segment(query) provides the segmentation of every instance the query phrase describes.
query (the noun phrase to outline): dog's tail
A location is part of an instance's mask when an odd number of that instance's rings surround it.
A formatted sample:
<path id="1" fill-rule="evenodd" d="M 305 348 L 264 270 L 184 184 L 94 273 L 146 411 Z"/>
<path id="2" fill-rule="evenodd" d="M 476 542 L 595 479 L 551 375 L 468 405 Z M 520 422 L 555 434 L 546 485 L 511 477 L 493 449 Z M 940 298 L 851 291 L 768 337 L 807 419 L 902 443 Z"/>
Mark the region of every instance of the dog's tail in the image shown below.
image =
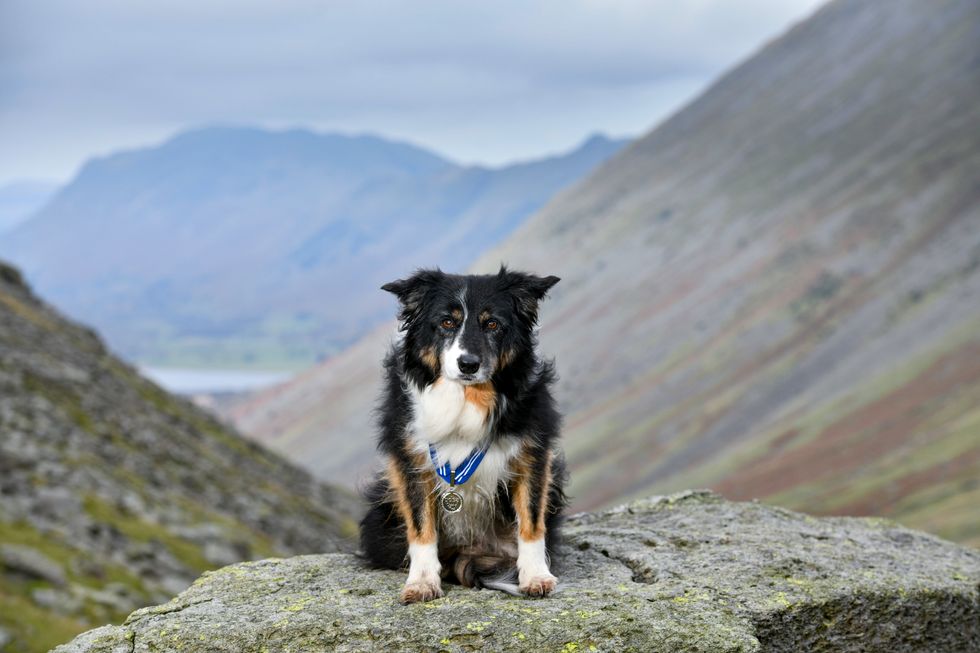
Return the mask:
<path id="1" fill-rule="evenodd" d="M 463 549 L 453 554 L 444 567 L 448 573 L 452 575 L 459 584 L 465 587 L 482 587 L 498 590 L 514 595 L 519 595 L 516 561 L 512 556 Z"/>
<path id="2" fill-rule="evenodd" d="M 514 596 L 522 596 L 519 590 L 517 569 L 515 567 L 493 576 L 481 579 L 482 586 L 504 592 Z"/>

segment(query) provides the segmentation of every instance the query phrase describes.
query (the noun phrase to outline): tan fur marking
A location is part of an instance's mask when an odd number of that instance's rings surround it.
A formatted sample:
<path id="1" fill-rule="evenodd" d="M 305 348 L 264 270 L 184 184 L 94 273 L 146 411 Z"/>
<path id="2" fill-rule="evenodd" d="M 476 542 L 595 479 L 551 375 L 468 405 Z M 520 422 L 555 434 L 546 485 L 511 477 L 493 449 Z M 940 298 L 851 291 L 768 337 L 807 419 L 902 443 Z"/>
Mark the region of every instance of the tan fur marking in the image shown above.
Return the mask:
<path id="1" fill-rule="evenodd" d="M 486 321 L 490 318 L 491 314 L 489 311 L 484 310 L 479 314 L 478 318 L 481 323 L 482 323 Z"/>
<path id="2" fill-rule="evenodd" d="M 525 541 L 536 541 L 545 536 L 545 514 L 552 477 L 551 469 L 552 459 L 552 452 L 548 451 L 544 462 L 545 466 L 544 482 L 536 519 L 532 519 L 529 482 L 531 465 L 536 464 L 524 450 L 515 459 L 512 465 L 514 476 L 512 491 L 513 504 L 518 518 L 519 528 L 519 537 Z"/>
<path id="3" fill-rule="evenodd" d="M 530 508 L 529 472 L 530 468 L 530 462 L 525 451 L 521 451 L 511 464 L 514 474 L 513 486 L 511 494 L 516 514 L 518 519 L 519 533 L 520 538 L 526 540 L 534 540 L 534 525 L 531 517 Z"/>
<path id="4" fill-rule="evenodd" d="M 415 528 L 411 505 L 407 493 L 407 481 L 395 459 L 390 459 L 387 472 L 389 484 L 393 494 L 393 499 L 406 526 L 406 533 L 409 544 L 429 544 L 435 542 L 437 535 L 436 531 L 434 481 L 433 474 L 424 474 L 425 490 L 427 498 L 423 512 L 422 527 L 421 533 Z M 421 467 L 421 456 L 414 456 L 413 463 Z"/>
<path id="5" fill-rule="evenodd" d="M 424 454 L 414 454 L 413 463 L 416 469 L 423 469 L 427 471 L 421 476 L 426 498 L 423 516 L 423 528 L 419 540 L 420 545 L 436 542 L 437 538 L 436 494 L 435 489 L 436 482 L 435 475 L 431 468 L 430 460 Z"/>
<path id="6" fill-rule="evenodd" d="M 499 358 L 498 369 L 502 369 L 509 365 L 513 362 L 514 357 L 514 353 L 512 349 L 507 349 L 500 354 Z"/>
<path id="7" fill-rule="evenodd" d="M 463 316 L 463 311 L 457 308 L 458 309 L 453 309 L 451 312 L 452 317 L 457 321 L 458 321 L 462 320 Z"/>
<path id="8" fill-rule="evenodd" d="M 434 372 L 438 372 L 439 366 L 438 358 L 433 348 L 429 347 L 422 350 L 420 358 L 425 365 Z"/>
<path id="9" fill-rule="evenodd" d="M 545 470 L 539 507 L 536 529 L 540 537 L 543 537 L 545 533 L 545 513 L 547 509 L 552 479 L 552 471 L 553 453 L 549 450 L 546 454 L 544 463 Z"/>
<path id="10" fill-rule="evenodd" d="M 406 526 L 407 537 L 410 543 L 417 541 L 418 536 L 412 517 L 412 512 L 405 488 L 406 483 L 400 468 L 394 459 L 390 459 L 388 465 L 387 472 L 387 476 L 389 487 L 393 496 L 392 497 Z"/>
<path id="11" fill-rule="evenodd" d="M 495 405 L 496 399 L 496 393 L 492 384 L 488 382 L 465 386 L 464 393 L 465 400 L 476 406 L 483 412 L 485 417 Z"/>

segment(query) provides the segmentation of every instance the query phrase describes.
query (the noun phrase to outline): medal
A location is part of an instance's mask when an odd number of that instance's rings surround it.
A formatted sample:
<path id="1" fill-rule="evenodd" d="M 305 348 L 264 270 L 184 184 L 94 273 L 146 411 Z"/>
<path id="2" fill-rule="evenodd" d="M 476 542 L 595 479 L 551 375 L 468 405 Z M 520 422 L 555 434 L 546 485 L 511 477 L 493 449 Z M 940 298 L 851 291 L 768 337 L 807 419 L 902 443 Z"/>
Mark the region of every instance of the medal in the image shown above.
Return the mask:
<path id="1" fill-rule="evenodd" d="M 449 513 L 455 513 L 461 510 L 463 503 L 463 496 L 451 489 L 442 494 L 441 499 L 441 503 L 444 510 Z"/>
<path id="2" fill-rule="evenodd" d="M 462 495 L 455 491 L 456 483 L 456 470 L 450 470 L 450 488 L 441 495 L 441 503 L 444 510 L 449 513 L 455 513 L 461 510 L 463 503 L 463 499 Z"/>
<path id="3" fill-rule="evenodd" d="M 452 469 L 449 462 L 439 465 L 435 446 L 429 445 L 430 456 L 436 468 L 437 475 L 449 484 L 449 488 L 441 494 L 439 501 L 444 511 L 451 514 L 461 511 L 464 501 L 462 494 L 456 491 L 457 484 L 461 485 L 467 481 L 476 470 L 489 448 L 489 443 L 484 443 L 483 445 L 474 449 L 460 465 L 457 469 Z"/>

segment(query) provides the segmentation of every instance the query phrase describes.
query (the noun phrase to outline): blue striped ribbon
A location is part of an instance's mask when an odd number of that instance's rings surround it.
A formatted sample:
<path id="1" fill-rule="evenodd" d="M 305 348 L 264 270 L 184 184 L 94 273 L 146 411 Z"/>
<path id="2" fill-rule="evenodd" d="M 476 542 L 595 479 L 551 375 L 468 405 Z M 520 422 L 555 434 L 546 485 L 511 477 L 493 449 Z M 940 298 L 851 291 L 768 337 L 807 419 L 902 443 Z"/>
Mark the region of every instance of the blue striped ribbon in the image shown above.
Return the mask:
<path id="1" fill-rule="evenodd" d="M 489 441 L 473 450 L 461 463 L 456 470 L 451 469 L 449 461 L 440 466 L 438 462 L 438 456 L 435 448 L 431 443 L 429 446 L 430 456 L 435 467 L 439 477 L 452 486 L 461 485 L 469 479 L 477 469 L 489 448 Z"/>

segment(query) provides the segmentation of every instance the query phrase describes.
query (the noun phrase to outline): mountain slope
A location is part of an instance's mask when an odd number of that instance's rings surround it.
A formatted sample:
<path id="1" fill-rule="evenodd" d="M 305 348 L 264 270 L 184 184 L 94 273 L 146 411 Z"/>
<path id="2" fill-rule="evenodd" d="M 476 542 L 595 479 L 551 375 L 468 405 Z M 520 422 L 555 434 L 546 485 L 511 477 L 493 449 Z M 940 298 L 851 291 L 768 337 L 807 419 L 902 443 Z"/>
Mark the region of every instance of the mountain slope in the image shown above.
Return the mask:
<path id="1" fill-rule="evenodd" d="M 57 184 L 40 181 L 19 181 L 8 183 L 0 186 L 0 236 L 26 220 L 40 209 L 55 193 L 58 188 Z"/>
<path id="2" fill-rule="evenodd" d="M 87 329 L 68 322 L 32 294 L 16 270 L 0 262 L 0 611 L 0 631 L 11 640 L 3 651 L 44 651 L 87 627 L 123 618 L 130 610 L 181 591 L 204 570 L 255 557 L 350 549 L 357 503 L 350 493 L 317 484 L 309 475 L 233 433 L 184 400 L 172 398 L 106 351 L 100 340 Z"/>
<path id="3" fill-rule="evenodd" d="M 714 86 L 708 93 L 530 222 L 510 246 L 487 257 L 484 268 L 500 257 L 567 275 L 570 282 L 558 296 L 542 335 L 564 363 L 566 397 L 577 401 L 568 422 L 570 456 L 578 472 L 575 489 L 586 506 L 665 487 L 708 483 L 737 498 L 762 496 L 817 511 L 895 514 L 962 540 L 980 540 L 980 524 L 959 508 L 980 498 L 980 429 L 975 408 L 980 391 L 980 185 L 980 6 L 966 1 L 878 3 L 858 0 L 834 2 Z M 950 502 L 949 523 L 931 522 L 915 506 Z M 600 348 L 582 346 L 599 330 L 610 335 Z M 598 270 L 562 265 L 568 259 L 590 261 Z M 542 243 L 535 253 L 515 244 Z"/>
<path id="4" fill-rule="evenodd" d="M 575 506 L 586 509 L 645 493 L 708 484 L 735 498 L 766 497 L 807 511 L 891 515 L 959 541 L 980 543 L 980 526 L 973 508 L 980 498 L 980 129 L 980 6 L 967 0 L 933 2 L 841 0 L 831 3 L 728 74 L 688 106 L 548 205 L 472 268 L 486 272 L 502 261 L 563 278 L 542 309 L 541 343 L 557 359 Z M 244 429 L 319 471 L 349 478 L 373 458 L 366 441 L 371 394 L 351 402 L 345 377 L 374 378 L 382 348 L 366 342 L 291 384 L 265 394 L 237 412 Z M 322 451 L 365 441 L 342 458 L 344 472 Z M 322 405 L 312 409 L 304 403 L 312 388 Z"/>
<path id="5" fill-rule="evenodd" d="M 306 364 L 351 342 L 387 316 L 386 302 L 375 292 L 378 286 L 419 260 L 462 266 L 499 241 L 558 191 L 617 150 L 621 143 L 596 136 L 569 154 L 498 169 L 460 167 L 420 148 L 368 136 L 350 137 L 297 130 L 280 132 L 243 128 L 209 128 L 185 133 L 157 147 L 119 154 L 93 161 L 33 219 L 0 239 L 0 252 L 17 262 L 35 287 L 71 315 L 94 325 L 114 348 L 133 360 L 159 365 L 230 366 Z"/>

